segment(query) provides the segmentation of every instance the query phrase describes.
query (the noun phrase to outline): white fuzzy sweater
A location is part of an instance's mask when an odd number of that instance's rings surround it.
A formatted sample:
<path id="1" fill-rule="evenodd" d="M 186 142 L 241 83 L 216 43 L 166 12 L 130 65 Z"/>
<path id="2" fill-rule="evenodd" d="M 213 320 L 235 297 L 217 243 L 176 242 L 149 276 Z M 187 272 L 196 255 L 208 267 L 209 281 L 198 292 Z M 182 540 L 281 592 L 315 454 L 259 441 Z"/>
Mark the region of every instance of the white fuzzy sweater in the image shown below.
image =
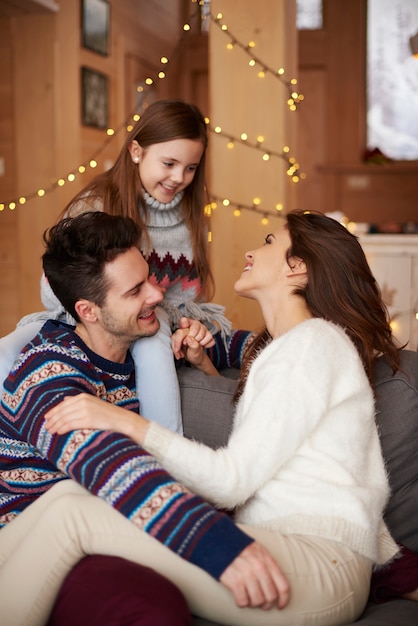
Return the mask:
<path id="1" fill-rule="evenodd" d="M 233 431 L 227 447 L 215 450 L 172 433 L 155 423 L 151 423 L 146 437 L 145 446 L 180 481 L 219 507 L 235 509 L 235 520 L 239 523 L 267 528 L 280 533 L 314 535 L 341 542 L 376 563 L 387 562 L 398 550 L 382 520 L 382 513 L 389 494 L 388 484 L 375 423 L 373 394 L 356 349 L 342 329 L 322 319 L 313 319 L 300 324 L 284 335 L 272 341 L 255 360 L 251 368 L 245 390 L 236 408 Z"/>

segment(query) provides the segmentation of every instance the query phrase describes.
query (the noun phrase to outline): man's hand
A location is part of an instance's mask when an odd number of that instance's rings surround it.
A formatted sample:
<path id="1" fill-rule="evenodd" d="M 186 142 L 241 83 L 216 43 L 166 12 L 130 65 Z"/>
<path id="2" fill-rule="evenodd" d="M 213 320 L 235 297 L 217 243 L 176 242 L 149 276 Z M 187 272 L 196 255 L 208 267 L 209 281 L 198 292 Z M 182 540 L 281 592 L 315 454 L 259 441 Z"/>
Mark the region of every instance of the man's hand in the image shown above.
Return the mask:
<path id="1" fill-rule="evenodd" d="M 223 573 L 220 578 L 220 582 L 226 586 L 233 594 L 237 606 L 244 607 L 261 608 L 265 610 L 269 610 L 274 607 L 282 609 L 287 605 L 290 597 L 290 587 L 288 582 L 278 565 L 265 547 L 258 542 L 254 542 L 245 548 Z"/>

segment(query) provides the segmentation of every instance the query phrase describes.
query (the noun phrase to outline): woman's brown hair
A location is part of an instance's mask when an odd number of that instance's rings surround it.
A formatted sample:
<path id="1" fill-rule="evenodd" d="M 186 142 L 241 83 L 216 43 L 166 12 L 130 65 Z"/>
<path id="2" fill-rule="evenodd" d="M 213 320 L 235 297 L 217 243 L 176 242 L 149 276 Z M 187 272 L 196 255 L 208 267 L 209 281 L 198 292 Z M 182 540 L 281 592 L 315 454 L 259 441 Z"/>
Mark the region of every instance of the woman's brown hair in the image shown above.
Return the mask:
<path id="1" fill-rule="evenodd" d="M 374 384 L 374 361 L 377 356 L 384 355 L 394 373 L 399 367 L 399 348 L 396 344 L 390 327 L 388 311 L 382 299 L 379 287 L 371 271 L 363 250 L 357 238 L 337 221 L 321 213 L 314 213 L 297 210 L 288 213 L 286 217 L 286 227 L 290 235 L 291 245 L 286 254 L 288 262 L 295 257 L 303 260 L 306 265 L 308 278 L 305 287 L 297 289 L 294 293 L 304 298 L 313 316 L 328 320 L 342 327 L 353 342 L 360 356 L 370 383 Z M 244 359 L 243 374 L 237 394 L 237 398 L 242 391 L 247 373 L 255 354 L 270 341 L 270 336 L 265 328 L 249 347 Z"/>
<path id="2" fill-rule="evenodd" d="M 153 144 L 179 139 L 201 140 L 203 147 L 203 154 L 190 185 L 185 188 L 181 207 L 191 235 L 194 259 L 205 297 L 210 300 L 213 294 L 213 278 L 209 263 L 207 236 L 207 219 L 204 212 L 205 196 L 205 159 L 208 140 L 206 123 L 200 111 L 195 105 L 186 103 L 180 100 L 160 100 L 149 105 L 141 115 L 139 120 L 129 134 L 113 166 L 109 170 L 98 175 L 82 190 L 75 196 L 63 211 L 63 215 L 72 214 L 72 210 L 78 203 L 89 204 L 95 209 L 99 205 L 106 213 L 130 217 L 139 225 L 149 246 L 146 224 L 147 209 L 144 200 L 138 165 L 133 162 L 128 148 L 135 139 L 141 147 L 145 149 Z M 143 212 L 137 209 L 140 202 Z"/>

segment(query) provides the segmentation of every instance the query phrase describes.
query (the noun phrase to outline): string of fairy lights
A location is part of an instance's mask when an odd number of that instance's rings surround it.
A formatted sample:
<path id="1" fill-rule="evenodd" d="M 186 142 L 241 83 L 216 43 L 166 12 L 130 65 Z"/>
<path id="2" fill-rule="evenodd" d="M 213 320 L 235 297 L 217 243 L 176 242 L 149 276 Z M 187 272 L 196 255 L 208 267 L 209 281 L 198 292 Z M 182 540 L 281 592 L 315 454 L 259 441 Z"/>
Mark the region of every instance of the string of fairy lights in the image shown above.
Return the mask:
<path id="1" fill-rule="evenodd" d="M 304 100 L 304 95 L 296 91 L 297 78 L 285 79 L 285 71 L 283 67 L 276 69 L 270 67 L 254 54 L 255 42 L 251 41 L 245 44 L 238 40 L 231 32 L 227 24 L 223 21 L 223 15 L 220 11 L 216 16 L 210 13 L 210 20 L 221 29 L 229 39 L 227 46 L 227 50 L 232 50 L 237 47 L 243 50 L 249 57 L 248 65 L 258 69 L 258 77 L 263 78 L 268 74 L 270 74 L 284 84 L 288 90 L 289 96 L 287 101 L 290 111 L 296 111 L 298 106 Z"/>
<path id="2" fill-rule="evenodd" d="M 123 131 L 130 132 L 135 124 L 140 118 L 142 110 L 137 108 L 117 129 L 106 128 L 106 138 L 86 162 L 79 165 L 71 171 L 53 181 L 48 187 L 40 188 L 28 194 L 19 196 L 8 201 L 0 202 L 0 212 L 8 209 L 12 211 L 36 198 L 42 198 L 55 190 L 75 181 L 79 176 L 84 174 L 90 169 L 95 169 L 98 165 L 98 159 L 116 135 Z M 221 136 L 227 139 L 227 148 L 231 149 L 238 143 L 261 152 L 263 161 L 268 161 L 273 157 L 285 160 L 287 168 L 286 173 L 295 184 L 305 177 L 300 171 L 299 165 L 294 157 L 289 156 L 290 150 L 289 146 L 284 146 L 281 152 L 264 147 L 265 138 L 259 135 L 254 142 L 250 140 L 247 133 L 242 132 L 238 137 L 225 131 L 218 125 L 212 125 L 210 118 L 205 118 L 208 130 L 216 136 Z M 295 111 L 297 106 L 303 99 L 303 95 L 295 92 L 296 79 L 285 80 L 284 75 L 284 68 L 273 70 L 256 57 L 253 52 L 256 44 L 253 40 L 245 44 L 233 36 L 225 23 L 220 12 L 215 16 L 209 12 L 208 16 L 212 23 L 217 25 L 227 35 L 229 40 L 226 48 L 230 50 L 237 46 L 250 56 L 249 66 L 253 67 L 259 65 L 258 77 L 263 78 L 268 72 L 279 79 L 289 90 L 288 106 L 291 111 Z M 153 86 L 156 81 L 166 78 L 168 64 L 174 60 L 188 34 L 192 30 L 191 23 L 194 18 L 202 19 L 200 8 L 204 0 L 192 0 L 192 3 L 197 5 L 195 11 L 189 16 L 189 20 L 183 25 L 182 30 L 170 55 L 163 55 L 160 59 L 160 66 L 154 78 L 148 76 L 137 88 L 138 92 L 145 92 Z M 204 208 L 208 215 L 220 204 L 226 207 L 235 207 L 233 211 L 234 217 L 241 215 L 242 210 L 255 212 L 262 214 L 262 224 L 268 223 L 268 216 L 279 216 L 283 209 L 283 205 L 279 202 L 270 210 L 260 209 L 261 200 L 255 197 L 250 204 L 237 203 L 209 192 L 210 203 Z"/>

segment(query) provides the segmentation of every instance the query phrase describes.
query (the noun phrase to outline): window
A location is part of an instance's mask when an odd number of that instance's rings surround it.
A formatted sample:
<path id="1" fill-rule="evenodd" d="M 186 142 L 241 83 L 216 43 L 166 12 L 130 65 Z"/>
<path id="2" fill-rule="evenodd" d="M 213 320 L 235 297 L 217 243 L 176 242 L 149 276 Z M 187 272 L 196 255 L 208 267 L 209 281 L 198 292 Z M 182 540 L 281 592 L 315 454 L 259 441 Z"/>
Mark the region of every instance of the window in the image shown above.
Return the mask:
<path id="1" fill-rule="evenodd" d="M 322 29 L 323 25 L 323 13 L 322 0 L 297 0 L 296 4 L 297 6 L 296 23 L 298 30 L 313 30 Z"/>
<path id="2" fill-rule="evenodd" d="M 395 160 L 418 160 L 418 0 L 368 0 L 367 35 L 367 142 L 369 150 L 379 149 L 385 156 Z"/>

